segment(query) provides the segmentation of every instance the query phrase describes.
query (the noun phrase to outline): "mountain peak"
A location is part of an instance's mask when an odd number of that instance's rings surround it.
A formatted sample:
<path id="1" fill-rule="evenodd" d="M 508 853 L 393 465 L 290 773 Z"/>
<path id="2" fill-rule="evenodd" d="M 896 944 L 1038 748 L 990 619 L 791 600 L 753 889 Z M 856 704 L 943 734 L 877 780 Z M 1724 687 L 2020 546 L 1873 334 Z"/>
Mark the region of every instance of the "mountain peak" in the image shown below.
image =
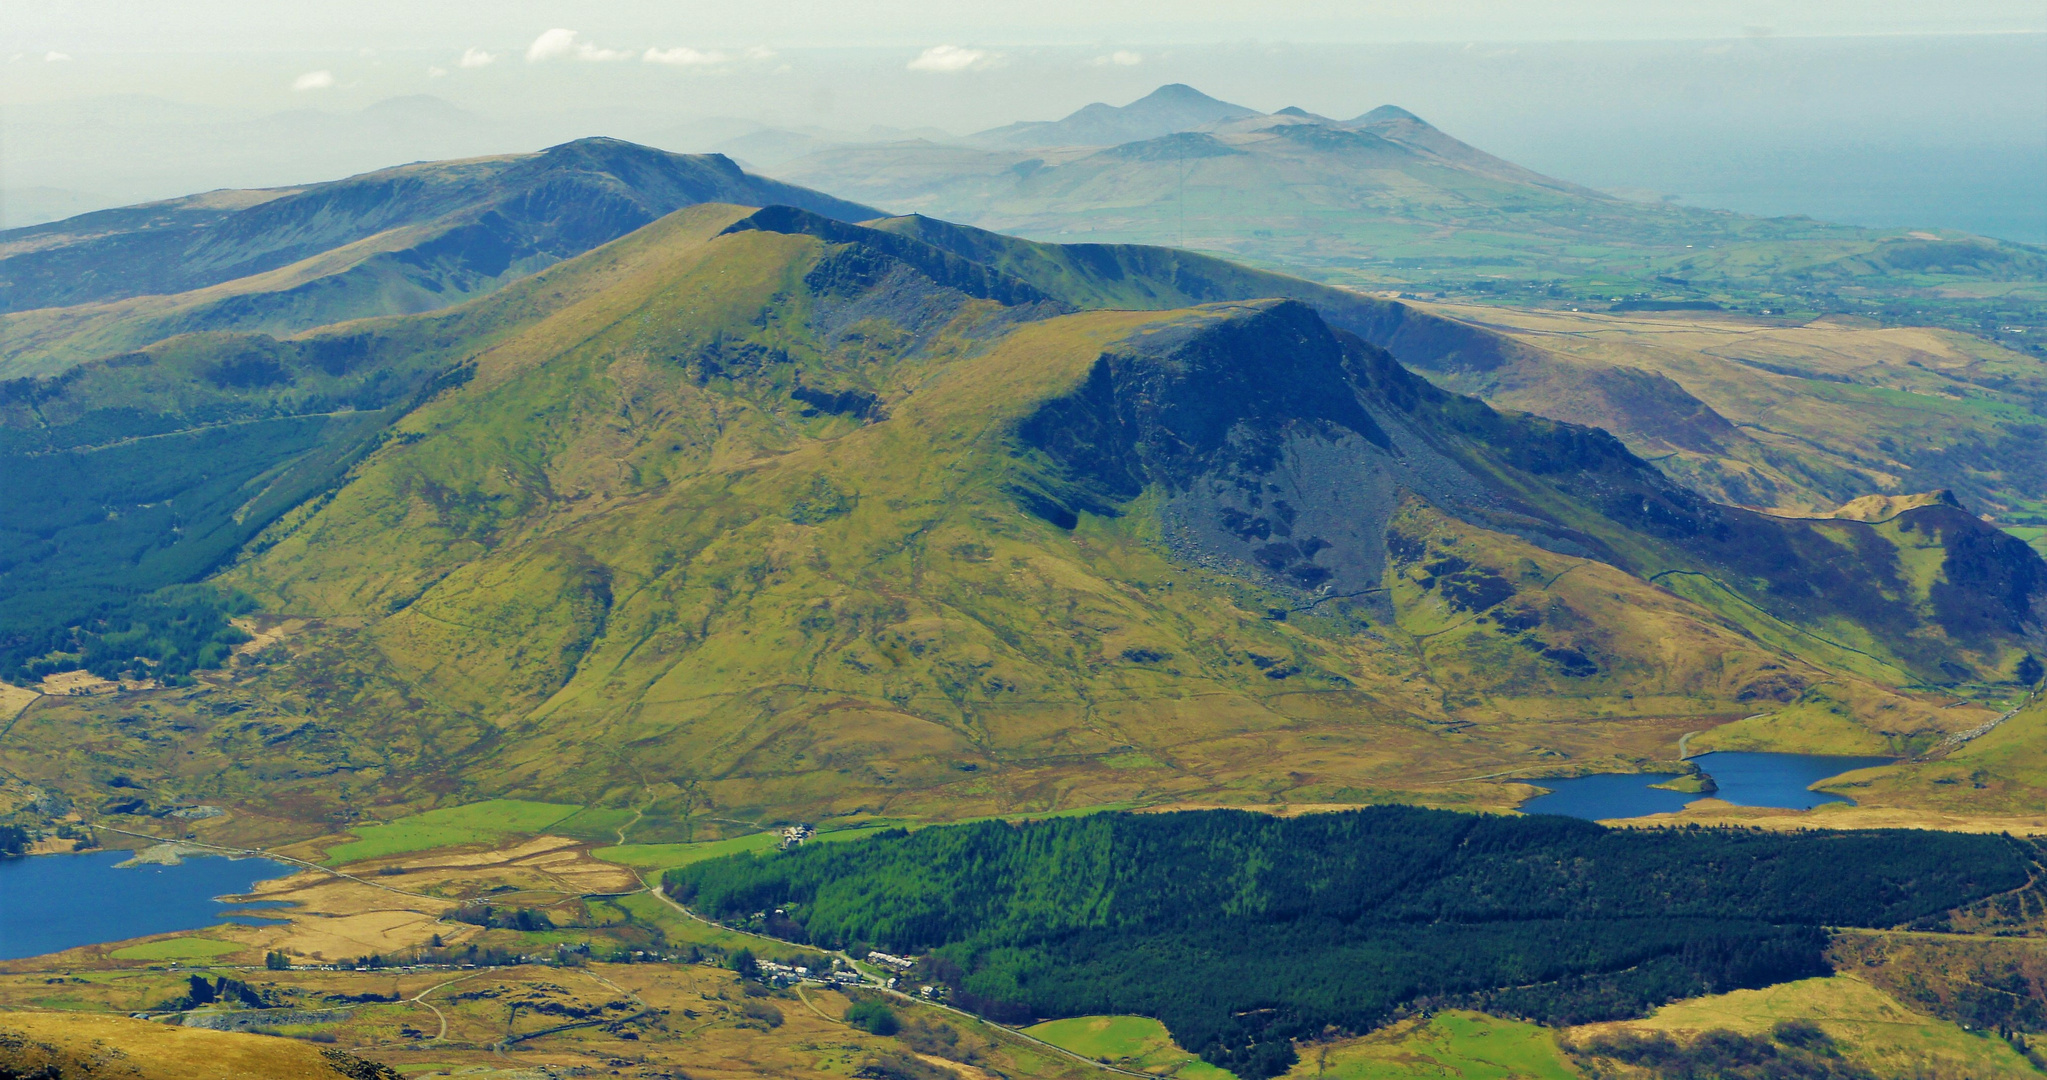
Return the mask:
<path id="1" fill-rule="evenodd" d="M 1163 84 L 1146 96 L 1135 101 L 1125 108 L 1134 107 L 1148 103 L 1203 103 L 1226 106 L 1227 104 L 1206 94 L 1191 86 L 1183 83 Z"/>
<path id="2" fill-rule="evenodd" d="M 1165 84 L 1124 107 L 1097 102 L 1084 107 L 1058 121 L 1018 123 L 972 136 L 972 142 L 1005 147 L 1109 146 L 1173 135 L 1223 121 L 1259 116 L 1256 110 L 1216 99 L 1184 83 Z"/>
<path id="3" fill-rule="evenodd" d="M 1401 121 L 1411 122 L 1428 126 L 1426 121 L 1411 112 L 1397 106 L 1386 104 L 1373 109 L 1353 119 L 1352 123 L 1377 123 Z"/>

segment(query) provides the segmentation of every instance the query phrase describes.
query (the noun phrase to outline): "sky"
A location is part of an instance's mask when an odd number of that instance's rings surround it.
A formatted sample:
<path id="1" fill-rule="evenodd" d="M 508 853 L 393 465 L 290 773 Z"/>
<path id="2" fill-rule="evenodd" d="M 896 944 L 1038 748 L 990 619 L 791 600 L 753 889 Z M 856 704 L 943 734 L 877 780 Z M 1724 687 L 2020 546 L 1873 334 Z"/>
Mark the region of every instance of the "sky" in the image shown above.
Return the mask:
<path id="1" fill-rule="evenodd" d="M 841 137 L 955 136 L 1021 119 L 1054 119 L 1094 100 L 1120 104 L 1173 80 L 1261 110 L 1296 105 L 1337 117 L 1396 102 L 1479 147 L 1581 184 L 1674 194 L 1698 204 L 1853 221 L 1966 228 L 2038 243 L 2047 235 L 2047 4 L 2039 0 L 1606 2 L 1307 0 L 1044 0 L 1026 5 L 929 0 L 563 3 L 546 0 L 274 3 L 245 0 L 41 0 L 10 4 L 0 26 L 0 222 L 10 224 L 213 187 L 300 184 L 409 160 L 534 149 L 581 135 L 609 134 L 685 151 L 709 150 L 761 124 Z"/>
<path id="2" fill-rule="evenodd" d="M 1194 44 L 1249 40 L 1291 40 L 1330 43 L 1695 39 L 1767 33 L 1789 36 L 2047 31 L 2047 12 L 2037 0 L 1662 0 L 1431 0 L 1264 0 L 1035 0 L 1026 4 L 962 0 L 755 0 L 745 3 L 657 0 L 598 3 L 552 0 L 359 0 L 279 4 L 271 0 L 41 0 L 10 5 L 5 47 L 73 52 L 522 48 L 541 30 L 575 28 L 601 49 L 720 49 L 954 45 L 961 48 L 1115 43 Z"/>

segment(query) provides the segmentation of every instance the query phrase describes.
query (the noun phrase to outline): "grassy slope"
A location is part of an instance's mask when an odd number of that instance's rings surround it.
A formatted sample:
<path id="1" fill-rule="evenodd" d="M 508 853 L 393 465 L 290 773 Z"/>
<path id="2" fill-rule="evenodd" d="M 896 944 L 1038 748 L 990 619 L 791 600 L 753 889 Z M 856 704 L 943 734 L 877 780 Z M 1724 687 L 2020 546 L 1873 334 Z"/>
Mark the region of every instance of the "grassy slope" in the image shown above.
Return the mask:
<path id="1" fill-rule="evenodd" d="M 138 713 L 83 699 L 42 706 L 17 727 L 25 769 L 42 776 L 168 772 L 155 797 L 264 801 L 286 817 L 323 817 L 347 799 L 420 806 L 501 794 L 598 807 L 593 839 L 645 808 L 633 840 L 680 840 L 778 817 L 946 817 L 1138 801 L 1355 802 L 1395 797 L 1445 805 L 1506 806 L 1524 792 L 1481 778 L 1526 769 L 1627 768 L 1670 755 L 1677 734 L 1822 682 L 1888 739 L 1923 740 L 1974 716 L 1892 694 L 1798 630 L 1773 631 L 1743 605 L 1692 602 L 1600 562 L 1556 554 L 1410 501 L 1398 526 L 1432 552 L 1495 568 L 1544 620 L 1543 643 L 1597 657 L 1597 674 L 1569 674 L 1482 615 L 1447 604 L 1416 565 L 1395 567 L 1379 600 L 1314 604 L 1168 557 L 1149 495 L 1117 517 L 1086 516 L 1071 534 L 1018 511 L 1010 427 L 1038 402 L 1073 388 L 1105 347 L 1138 329 L 1224 315 L 1101 311 L 1010 326 L 1013 312 L 956 294 L 849 297 L 803 283 L 828 248 L 808 235 L 718 232 L 742 211 L 707 207 L 687 212 L 481 303 L 428 319 L 474 379 L 404 418 L 335 496 L 275 525 L 225 578 L 276 611 L 314 617 L 280 664 L 227 677 L 238 711 L 223 716 L 204 693 L 159 696 Z M 1644 572 L 1687 561 L 1502 465 L 1469 443 L 1470 466 L 1611 545 Z M 801 386 L 874 393 L 891 419 L 867 425 L 790 399 Z"/>
<path id="2" fill-rule="evenodd" d="M 1027 1034 L 1085 1057 L 1130 1069 L 1188 1080 L 1229 1080 L 1232 1074 L 1205 1063 L 1174 1044 L 1163 1024 L 1153 1018 L 1133 1016 L 1091 1016 L 1048 1021 L 1024 1029 Z"/>
<path id="3" fill-rule="evenodd" d="M 1196 785 L 1249 751 L 1235 733 L 1325 724 L 1344 713 L 1382 716 L 1394 726 L 1371 741 L 1428 745 L 1411 720 L 1443 716 L 1442 704 L 1399 685 L 1424 669 L 1475 706 L 1487 690 L 1548 715 L 1639 711 L 1610 697 L 1619 690 L 1682 709 L 1732 698 L 1773 660 L 1687 607 L 1600 564 L 1555 556 L 1416 508 L 1417 526 L 1478 551 L 1581 614 L 1582 636 L 1626 671 L 1586 694 L 1410 586 L 1394 583 L 1409 646 L 1342 633 L 1342 623 L 1264 620 L 1256 593 L 1221 594 L 1147 545 L 1144 518 L 1090 520 L 1073 538 L 1018 515 L 1004 490 L 1001 430 L 1031 402 L 1073 383 L 1104 344 L 1155 317 L 1104 312 L 1025 326 L 988 354 L 947 364 L 882 359 L 868 381 L 917 389 L 891 404 L 892 422 L 849 431 L 747 397 L 692 394 L 663 373 L 647 336 L 688 315 L 691 336 L 743 331 L 818 249 L 808 238 L 743 233 L 688 247 L 647 292 L 616 288 L 573 312 L 573 328 L 545 326 L 512 357 L 486 356 L 466 392 L 405 420 L 403 446 L 377 458 L 315 519 L 230 578 L 286 610 L 362 617 L 401 607 L 365 632 L 389 665 L 438 706 L 488 719 L 516 747 L 484 767 L 502 784 L 628 800 L 717 777 L 719 805 L 871 809 L 938 787 L 953 806 L 1014 806 L 1054 771 L 1140 745 L 1158 766 L 1093 776 L 1097 798 Z M 1394 781 L 1395 760 L 1367 750 L 1321 784 L 1362 793 Z M 611 598 L 601 628 L 576 622 L 574 597 L 596 575 Z M 1254 653 L 1304 662 L 1299 683 L 1276 683 L 1248 662 Z M 801 308 L 769 320 L 768 333 L 800 349 Z M 630 776 L 588 757 L 599 746 L 629 748 Z M 1139 648 L 1182 659 L 1145 665 L 1121 657 Z M 551 341 L 574 342 L 558 356 L 528 368 Z M 568 635 L 536 646 L 528 626 Z M 977 773 L 1000 761 L 1007 783 Z"/>
<path id="4" fill-rule="evenodd" d="M 1361 1039 L 1341 1040 L 1302 1048 L 1301 1060 L 1287 1076 L 1291 1080 L 1405 1080 L 1409 1078 L 1449 1078 L 1453 1080 L 1576 1080 L 1580 1076 L 1558 1046 L 1555 1033 L 1539 1026 L 1455 1009 L 1439 1013 L 1425 1021 L 1402 1023 Z"/>
<path id="5" fill-rule="evenodd" d="M 562 307 L 572 306 L 642 268 L 635 260 L 645 247 L 628 239 L 581 263 L 572 275 L 543 275 L 514 286 L 504 301 L 421 318 L 372 320 L 281 342 L 263 335 L 200 334 L 171 339 L 135 355 L 84 365 L 41 387 L 14 383 L 0 398 L 0 490 L 15 512 L 0 530 L 0 557 L 12 565 L 0 589 L 0 615 L 11 627 L 133 590 L 144 591 L 202 576 L 233 554 L 281 514 L 307 512 L 438 378 Z M 706 206 L 679 213 L 670 228 L 716 231 L 738 215 L 736 209 Z"/>
<path id="6" fill-rule="evenodd" d="M 1913 1012 L 1884 991 L 1849 976 L 1833 976 L 1679 1002 L 1661 1008 L 1645 1020 L 1577 1029 L 1577 1033 L 1616 1028 L 1690 1034 L 1722 1028 L 1746 1034 L 1766 1034 L 1778 1021 L 1794 1018 L 1811 1020 L 1839 1041 L 1851 1060 L 1883 1076 L 1983 1077 L 2036 1075 L 2034 1070 L 2010 1045 L 1986 1032 L 1964 1030 L 1960 1025 Z"/>
<path id="7" fill-rule="evenodd" d="M 32 1045 L 18 1050 L 0 1043 L 0 1069 L 18 1064 L 8 1058 L 18 1056 L 23 1075 L 45 1075 L 36 1069 L 53 1065 L 65 1071 L 49 1075 L 94 1075 L 107 1066 L 131 1070 L 119 1074 L 142 1080 L 249 1080 L 271 1077 L 340 1078 L 347 1075 L 316 1046 L 286 1039 L 172 1026 L 122 1017 L 12 1012 L 0 1014 L 0 1031 L 22 1034 Z M 55 1049 L 55 1054 L 38 1053 L 41 1046 Z"/>
<path id="8" fill-rule="evenodd" d="M 1984 811 L 2020 815 L 2039 815 L 2043 805 L 2039 794 L 2047 784 L 2047 704 L 2035 701 L 1990 732 L 1924 762 L 1913 762 L 1857 775 L 1857 783 L 1847 790 L 1859 803 L 1872 806 L 1925 805 L 1948 811 Z"/>

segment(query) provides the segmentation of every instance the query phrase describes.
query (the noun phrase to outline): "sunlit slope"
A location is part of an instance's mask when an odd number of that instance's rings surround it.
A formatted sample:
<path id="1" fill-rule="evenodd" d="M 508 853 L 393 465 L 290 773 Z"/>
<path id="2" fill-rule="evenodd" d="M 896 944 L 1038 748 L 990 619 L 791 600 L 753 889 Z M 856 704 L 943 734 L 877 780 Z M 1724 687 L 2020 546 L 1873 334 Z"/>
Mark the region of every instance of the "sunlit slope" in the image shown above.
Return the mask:
<path id="1" fill-rule="evenodd" d="M 399 1072 L 334 1048 L 324 1048 L 293 1039 L 164 1024 L 126 1017 L 58 1011 L 0 1013 L 0 1069 L 12 1076 L 62 1078 L 112 1075 L 144 1080 L 250 1080 L 287 1076 L 333 1080 L 394 1080 Z"/>
<path id="2" fill-rule="evenodd" d="M 269 611 L 327 619 L 300 642 L 307 682 L 349 686 L 351 711 L 401 712 L 414 736 L 380 747 L 385 791 L 423 782 L 426 763 L 467 789 L 620 805 L 655 800 L 650 829 L 709 804 L 749 815 L 887 810 L 924 815 L 1122 797 L 1496 799 L 1461 781 L 1544 758 L 1610 759 L 1623 749 L 1607 719 L 1745 711 L 1826 683 L 1901 739 L 1936 736 L 1949 716 L 1878 685 L 1911 681 L 1926 648 L 1994 668 L 2017 662 L 2021 637 L 2005 630 L 1971 637 L 1923 617 L 1924 591 L 1889 599 L 1866 581 L 1899 546 L 1864 522 L 1790 523 L 1713 508 L 1667 483 L 1601 435 L 1504 415 L 1438 392 L 1297 304 L 1258 301 L 1178 311 L 1062 313 L 1015 279 L 913 250 L 765 230 L 750 221 L 719 235 L 659 228 L 636 240 L 668 254 L 476 356 L 474 378 L 408 416 L 325 505 L 276 527 L 224 581 L 252 591 Z M 1808 628 L 1856 618 L 1877 655 L 1862 674 Z M 1742 600 L 1700 589 L 1696 603 L 1643 580 L 1673 570 L 1725 585 Z M 1773 571 L 1809 575 L 1809 593 L 1767 614 Z M 1730 551 L 1772 550 L 1784 566 L 1743 566 Z M 1913 536 L 1975 534 L 1942 518 Z"/>
<path id="3" fill-rule="evenodd" d="M 363 321 L 330 332 L 280 339 L 261 334 L 186 334 L 135 353 L 74 367 L 58 378 L 12 381 L 0 393 L 0 491 L 11 511 L 0 525 L 0 556 L 9 570 L 0 581 L 0 624 L 8 635 L 77 613 L 107 599 L 195 579 L 221 564 L 277 517 L 338 485 L 348 466 L 384 438 L 388 425 L 426 398 L 467 377 L 472 356 L 517 339 L 519 329 L 659 264 L 665 249 L 633 236 L 579 261 L 571 274 L 546 274 L 515 285 L 485 303 L 431 316 Z M 745 211 L 706 205 L 664 221 L 662 234 L 710 235 Z"/>

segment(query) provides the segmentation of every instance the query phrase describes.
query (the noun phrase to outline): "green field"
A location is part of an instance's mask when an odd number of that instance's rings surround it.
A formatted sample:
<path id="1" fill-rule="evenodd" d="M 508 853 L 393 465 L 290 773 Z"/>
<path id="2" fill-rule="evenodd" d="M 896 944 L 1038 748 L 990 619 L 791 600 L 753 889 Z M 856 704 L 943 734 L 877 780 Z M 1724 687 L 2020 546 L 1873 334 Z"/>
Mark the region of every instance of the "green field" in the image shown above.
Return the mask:
<path id="1" fill-rule="evenodd" d="M 114 959 L 148 961 L 167 960 L 209 959 L 241 951 L 248 946 L 197 937 L 180 937 L 136 944 L 110 953 Z"/>
<path id="2" fill-rule="evenodd" d="M 633 867 L 637 869 L 662 870 L 683 866 L 706 859 L 747 852 L 757 853 L 775 848 L 780 838 L 777 833 L 764 832 L 721 840 L 690 843 L 658 844 L 632 844 L 594 849 L 592 853 L 596 858 Z"/>
<path id="3" fill-rule="evenodd" d="M 1578 1080 L 1579 1074 L 1570 1066 L 1550 1029 L 1474 1012 L 1442 1012 L 1423 1025 L 1399 1027 L 1361 1040 L 1302 1047 L 1300 1062 L 1287 1074 L 1288 1080 L 1406 1080 L 1414 1078 L 1453 1080 Z"/>
<path id="4" fill-rule="evenodd" d="M 1161 1021 L 1142 1016 L 1086 1016 L 1050 1021 L 1024 1029 L 1026 1034 L 1084 1057 L 1121 1067 L 1192 1080 L 1231 1080 L 1233 1074 L 1201 1061 L 1174 1043 Z"/>
<path id="5" fill-rule="evenodd" d="M 467 844 L 487 843 L 511 835 L 539 833 L 582 809 L 578 806 L 510 799 L 498 799 L 406 816 L 387 823 L 357 827 L 351 831 L 359 839 L 329 848 L 327 863 L 332 865 Z"/>

